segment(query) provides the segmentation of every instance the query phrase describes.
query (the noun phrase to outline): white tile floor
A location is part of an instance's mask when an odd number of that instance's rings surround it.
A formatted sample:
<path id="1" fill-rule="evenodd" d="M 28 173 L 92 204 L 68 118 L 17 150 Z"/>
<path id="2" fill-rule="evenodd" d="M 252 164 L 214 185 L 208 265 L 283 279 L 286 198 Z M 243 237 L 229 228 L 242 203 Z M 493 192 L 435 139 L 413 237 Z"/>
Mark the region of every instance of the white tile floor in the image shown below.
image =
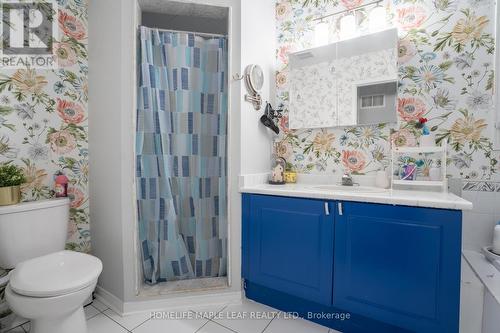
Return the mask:
<path id="1" fill-rule="evenodd" d="M 332 333 L 339 332 L 302 319 L 286 319 L 282 312 L 252 301 L 245 300 L 240 304 L 230 304 L 223 306 L 193 308 L 183 311 L 157 313 L 156 318 L 151 318 L 150 312 L 122 317 L 117 314 L 99 301 L 95 300 L 91 305 L 85 307 L 85 312 L 88 323 L 88 333 L 163 333 L 167 332 L 184 333 L 317 333 Z M 29 331 L 29 323 L 19 321 L 20 325 L 6 332 L 10 333 L 24 333 Z M 170 316 L 170 318 L 155 319 L 159 316 Z M 260 318 L 249 318 L 254 314 L 258 314 Z"/>

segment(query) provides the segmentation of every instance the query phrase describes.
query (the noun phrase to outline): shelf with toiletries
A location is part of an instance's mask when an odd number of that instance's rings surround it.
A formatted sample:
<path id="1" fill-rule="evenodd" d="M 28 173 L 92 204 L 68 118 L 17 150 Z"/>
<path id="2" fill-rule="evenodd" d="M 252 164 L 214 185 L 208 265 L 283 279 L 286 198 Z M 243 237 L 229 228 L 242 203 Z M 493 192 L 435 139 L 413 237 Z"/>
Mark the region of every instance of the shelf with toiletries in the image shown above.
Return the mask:
<path id="1" fill-rule="evenodd" d="M 443 192 L 447 192 L 446 164 L 447 156 L 447 142 L 442 142 L 441 146 L 430 145 L 411 147 L 394 147 L 391 152 L 391 179 L 392 189 L 394 186 L 441 187 Z"/>
<path id="2" fill-rule="evenodd" d="M 421 181 L 417 180 L 393 180 L 393 184 L 396 185 L 405 185 L 424 186 L 443 186 L 443 181 L 422 180 Z"/>

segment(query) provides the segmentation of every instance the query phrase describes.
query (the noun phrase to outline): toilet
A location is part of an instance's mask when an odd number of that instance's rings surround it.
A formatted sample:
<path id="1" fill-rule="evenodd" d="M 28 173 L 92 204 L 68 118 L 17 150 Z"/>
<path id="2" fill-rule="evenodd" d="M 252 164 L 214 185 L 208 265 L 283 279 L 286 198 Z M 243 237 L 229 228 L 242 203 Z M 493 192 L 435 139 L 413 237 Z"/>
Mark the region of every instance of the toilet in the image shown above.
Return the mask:
<path id="1" fill-rule="evenodd" d="M 14 313 L 31 321 L 30 333 L 87 333 L 83 305 L 93 292 L 102 269 L 102 262 L 94 256 L 76 252 L 64 250 L 66 240 L 69 215 L 69 200 L 65 198 L 32 202 L 9 206 L 0 207 L 0 268 L 13 269 L 9 274 L 9 282 L 5 290 L 6 301 Z"/>

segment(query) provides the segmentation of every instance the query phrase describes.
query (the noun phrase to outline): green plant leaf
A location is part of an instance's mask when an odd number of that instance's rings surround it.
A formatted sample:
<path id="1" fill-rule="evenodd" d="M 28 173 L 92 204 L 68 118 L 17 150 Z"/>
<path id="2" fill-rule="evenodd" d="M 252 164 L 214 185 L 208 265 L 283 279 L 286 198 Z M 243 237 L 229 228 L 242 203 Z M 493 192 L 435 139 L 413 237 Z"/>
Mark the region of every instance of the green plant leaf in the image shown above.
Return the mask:
<path id="1" fill-rule="evenodd" d="M 25 182 L 25 177 L 22 169 L 15 165 L 10 162 L 0 165 L 0 187 L 18 186 Z"/>
<path id="2" fill-rule="evenodd" d="M 4 116 L 7 115 L 11 114 L 12 113 L 14 109 L 10 106 L 0 106 L 0 115 Z"/>

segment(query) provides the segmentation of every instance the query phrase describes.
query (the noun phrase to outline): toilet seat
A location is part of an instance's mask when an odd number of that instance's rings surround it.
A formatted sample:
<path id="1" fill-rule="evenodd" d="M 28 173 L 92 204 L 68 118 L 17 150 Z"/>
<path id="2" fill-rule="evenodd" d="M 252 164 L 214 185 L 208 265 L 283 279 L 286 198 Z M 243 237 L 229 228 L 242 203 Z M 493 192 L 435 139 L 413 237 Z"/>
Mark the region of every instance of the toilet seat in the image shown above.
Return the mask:
<path id="1" fill-rule="evenodd" d="M 85 254 L 72 251 L 61 251 L 32 259 L 21 263 L 11 272 L 9 284 L 12 291 L 20 295 L 34 297 L 51 297 L 63 295 L 78 291 L 96 283 L 96 281 L 102 270 L 102 263 L 98 258 Z"/>

